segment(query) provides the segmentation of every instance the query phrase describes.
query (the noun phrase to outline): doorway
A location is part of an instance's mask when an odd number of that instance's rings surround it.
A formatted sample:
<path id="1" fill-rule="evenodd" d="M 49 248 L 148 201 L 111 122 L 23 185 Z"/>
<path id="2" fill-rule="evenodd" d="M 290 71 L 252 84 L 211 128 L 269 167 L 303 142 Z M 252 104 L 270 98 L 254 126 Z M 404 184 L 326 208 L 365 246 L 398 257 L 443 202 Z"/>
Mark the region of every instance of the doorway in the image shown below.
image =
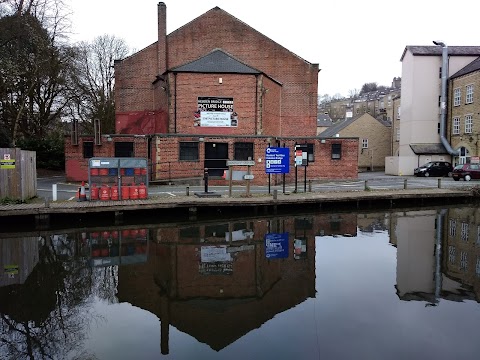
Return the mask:
<path id="1" fill-rule="evenodd" d="M 223 176 L 224 171 L 227 170 L 228 150 L 228 143 L 205 142 L 205 154 L 204 167 L 208 169 L 208 176 L 216 176 L 220 177 Z"/>

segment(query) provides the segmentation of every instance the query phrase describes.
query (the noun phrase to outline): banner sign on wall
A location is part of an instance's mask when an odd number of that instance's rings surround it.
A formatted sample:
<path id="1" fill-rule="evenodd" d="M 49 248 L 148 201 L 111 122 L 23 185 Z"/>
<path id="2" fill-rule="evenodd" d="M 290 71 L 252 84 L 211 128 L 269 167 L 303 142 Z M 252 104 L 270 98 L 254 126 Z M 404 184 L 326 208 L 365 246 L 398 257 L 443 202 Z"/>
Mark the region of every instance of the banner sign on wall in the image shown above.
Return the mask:
<path id="1" fill-rule="evenodd" d="M 233 98 L 207 97 L 198 97 L 197 102 L 197 110 L 194 114 L 194 126 L 211 127 L 238 127 L 238 116 L 233 107 Z"/>

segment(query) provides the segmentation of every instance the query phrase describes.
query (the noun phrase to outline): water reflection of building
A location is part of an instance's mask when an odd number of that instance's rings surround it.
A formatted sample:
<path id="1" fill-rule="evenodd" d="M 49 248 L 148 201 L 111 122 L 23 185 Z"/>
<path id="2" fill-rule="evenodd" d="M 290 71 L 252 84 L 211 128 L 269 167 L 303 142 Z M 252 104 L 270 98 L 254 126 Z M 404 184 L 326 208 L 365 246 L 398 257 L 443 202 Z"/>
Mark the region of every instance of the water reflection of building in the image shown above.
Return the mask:
<path id="1" fill-rule="evenodd" d="M 439 217 L 443 228 L 437 233 L 437 226 L 440 211 L 433 210 L 419 211 L 396 213 L 392 213 L 391 218 L 397 244 L 397 294 L 401 300 L 413 300 L 426 301 L 432 304 L 436 304 L 440 298 L 456 301 L 474 297 L 462 287 L 462 283 L 453 278 L 447 276 L 448 272 L 441 268 L 441 260 L 436 251 L 436 242 L 438 233 L 442 236 L 445 232 L 445 223 L 444 216 Z M 440 245 L 440 255 L 445 253 L 445 248 Z"/>
<path id="2" fill-rule="evenodd" d="M 152 238 L 147 264 L 119 268 L 118 298 L 155 313 L 161 320 L 161 350 L 163 354 L 168 353 L 168 330 L 171 325 L 205 343 L 217 351 L 227 346 L 280 313 L 301 303 L 310 297 L 315 297 L 315 235 L 356 234 L 356 215 L 348 214 L 334 215 L 326 214 L 282 218 L 250 220 L 159 228 Z"/>
<path id="3" fill-rule="evenodd" d="M 23 238 L 8 238 L 0 239 L 0 287 L 15 284 L 23 284 L 26 280 L 39 260 L 38 247 L 38 238 L 34 237 L 25 237 Z"/>
<path id="4" fill-rule="evenodd" d="M 465 207 L 461 208 L 449 209 L 446 216 L 444 231 L 443 267 L 446 274 L 451 278 L 461 282 L 464 287 L 473 289 L 477 300 L 480 301 L 480 209 L 475 207 L 470 208 Z"/>
<path id="5" fill-rule="evenodd" d="M 382 231 L 389 230 L 389 220 L 385 213 L 366 213 L 364 214 L 358 214 L 357 219 L 358 229 L 363 233 L 373 233 L 377 231 Z"/>

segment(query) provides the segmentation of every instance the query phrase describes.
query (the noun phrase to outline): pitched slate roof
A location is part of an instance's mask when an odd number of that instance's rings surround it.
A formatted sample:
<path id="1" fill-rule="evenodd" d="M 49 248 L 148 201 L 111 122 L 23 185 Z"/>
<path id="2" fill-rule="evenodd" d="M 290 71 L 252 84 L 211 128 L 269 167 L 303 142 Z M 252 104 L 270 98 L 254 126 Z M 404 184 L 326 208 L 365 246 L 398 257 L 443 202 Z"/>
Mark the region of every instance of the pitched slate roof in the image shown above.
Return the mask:
<path id="1" fill-rule="evenodd" d="M 410 144 L 410 146 L 413 152 L 417 155 L 438 154 L 448 154 L 448 153 L 442 143 L 437 143 L 435 144 Z"/>
<path id="2" fill-rule="evenodd" d="M 322 132 L 319 135 L 320 138 L 326 138 L 333 137 L 343 129 L 355 121 L 358 117 L 357 115 L 357 117 L 346 119 L 348 120 L 343 120 L 338 122 Z"/>
<path id="3" fill-rule="evenodd" d="M 183 72 L 206 73 L 225 73 L 248 74 L 262 74 L 259 70 L 253 68 L 239 61 L 220 49 L 216 49 L 208 54 L 198 59 L 170 70 L 173 72 Z"/>
<path id="4" fill-rule="evenodd" d="M 400 61 L 402 61 L 408 49 L 414 56 L 438 56 L 442 55 L 442 47 L 433 45 L 429 46 L 415 46 L 409 45 L 405 47 L 405 48 L 401 57 Z M 448 46 L 448 51 L 449 55 L 460 56 L 480 56 L 480 46 Z"/>
<path id="5" fill-rule="evenodd" d="M 461 76 L 466 75 L 473 72 L 480 70 L 480 57 L 479 57 L 473 61 L 457 72 L 450 77 L 450 79 L 456 78 Z"/>
<path id="6" fill-rule="evenodd" d="M 351 118 L 337 122 L 337 123 L 331 126 L 318 135 L 320 138 L 324 138 L 335 137 L 335 135 L 358 119 L 367 114 L 362 114 Z M 391 127 L 391 123 L 387 121 L 377 119 L 368 114 L 370 117 L 378 121 L 383 125 L 387 127 Z"/>
<path id="7" fill-rule="evenodd" d="M 329 127 L 333 125 L 333 124 L 332 120 L 328 114 L 318 114 L 317 117 L 317 126 L 320 127 Z"/>

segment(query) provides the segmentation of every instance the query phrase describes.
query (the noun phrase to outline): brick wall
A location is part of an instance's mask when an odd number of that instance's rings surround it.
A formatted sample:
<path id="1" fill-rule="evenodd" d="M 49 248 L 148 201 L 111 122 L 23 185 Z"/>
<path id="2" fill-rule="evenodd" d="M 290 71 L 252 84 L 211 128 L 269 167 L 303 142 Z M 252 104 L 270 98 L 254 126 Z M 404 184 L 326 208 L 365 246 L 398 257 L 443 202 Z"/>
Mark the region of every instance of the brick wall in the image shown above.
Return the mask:
<path id="1" fill-rule="evenodd" d="M 219 8 L 214 8 L 186 25 L 167 35 L 167 68 L 171 69 L 202 57 L 215 49 L 220 48 L 246 64 L 263 72 L 283 85 L 281 90 L 266 86 L 272 93 L 265 96 L 269 116 L 276 119 L 277 126 L 266 125 L 264 130 L 275 131 L 272 135 L 293 136 L 303 135 L 314 136 L 316 132 L 316 118 L 318 65 L 309 63 Z M 157 44 L 155 43 L 115 65 L 117 114 L 133 111 L 157 110 L 154 91 L 152 83 L 159 74 L 155 73 L 158 61 Z M 176 95 L 183 97 L 195 97 L 190 91 L 196 92 L 201 84 L 181 82 L 184 78 L 177 83 L 186 86 L 176 90 Z M 170 107 L 169 111 L 170 121 L 169 129 L 172 129 L 174 98 L 175 94 L 171 77 L 169 77 L 168 92 Z M 231 97 L 228 86 L 216 91 L 220 96 Z M 180 110 L 187 115 L 193 109 L 189 108 Z M 232 89 L 235 98 L 241 89 Z M 255 101 L 251 101 L 250 107 L 255 110 Z M 245 95 L 240 95 L 242 102 Z M 177 105 L 177 111 L 182 109 Z"/>
<path id="2" fill-rule="evenodd" d="M 94 142 L 94 138 L 89 136 L 82 136 L 79 138 L 78 145 L 72 145 L 70 136 L 65 136 L 65 165 L 66 181 L 88 181 L 88 158 L 84 158 L 83 154 L 84 142 Z M 93 157 L 115 157 L 115 142 L 134 142 L 134 157 L 147 158 L 148 154 L 148 141 L 146 137 L 123 136 L 112 135 L 109 142 L 107 137 L 102 136 L 102 145 L 93 145 Z"/>
<path id="3" fill-rule="evenodd" d="M 200 142 L 198 136 L 186 136 L 178 137 L 160 135 L 156 137 L 155 145 L 157 153 L 155 168 L 156 180 L 168 180 L 194 177 L 199 178 L 203 177 L 205 153 L 205 142 L 228 143 L 228 159 L 234 160 L 234 143 L 239 142 L 254 142 L 254 158 L 256 165 L 251 167 L 251 172 L 254 176 L 253 184 L 264 185 L 268 183 L 268 176 L 265 172 L 265 151 L 268 146 L 284 146 L 290 148 L 290 172 L 284 176 L 287 184 L 295 181 L 294 149 L 295 143 L 309 143 L 314 144 L 314 161 L 309 163 L 307 170 L 307 180 L 332 179 L 356 179 L 358 175 L 357 161 L 358 157 L 358 139 L 333 138 L 325 139 L 323 144 L 319 139 L 311 138 L 306 139 L 298 138 L 278 138 L 280 144 L 277 145 L 274 138 L 262 137 L 253 137 L 203 136 Z M 199 159 L 194 161 L 179 161 L 179 155 L 180 141 L 191 141 L 198 142 L 199 148 Z M 341 159 L 331 159 L 332 145 L 334 143 L 342 145 L 342 154 Z M 300 184 L 305 178 L 304 168 L 300 167 L 297 171 L 297 180 Z M 282 184 L 282 175 L 271 175 L 272 184 Z M 218 180 L 210 185 L 226 184 L 227 180 Z M 246 171 L 248 167 L 238 166 L 232 170 Z"/>

